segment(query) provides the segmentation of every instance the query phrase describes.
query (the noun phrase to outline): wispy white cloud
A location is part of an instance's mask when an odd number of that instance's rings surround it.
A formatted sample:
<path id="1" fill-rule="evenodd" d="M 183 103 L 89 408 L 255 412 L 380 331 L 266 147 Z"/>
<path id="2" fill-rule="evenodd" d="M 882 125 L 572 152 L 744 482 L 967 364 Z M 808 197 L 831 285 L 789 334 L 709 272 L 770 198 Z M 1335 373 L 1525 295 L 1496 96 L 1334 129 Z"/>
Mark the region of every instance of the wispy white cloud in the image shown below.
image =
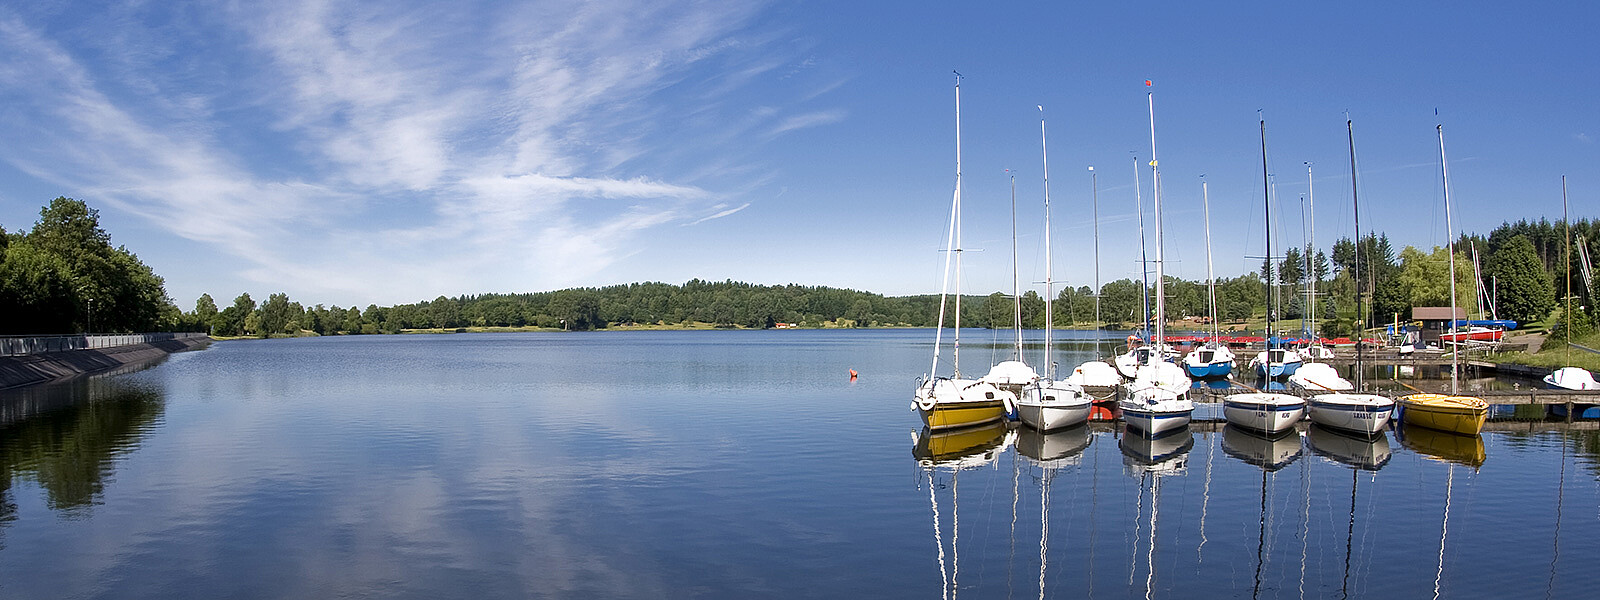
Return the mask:
<path id="1" fill-rule="evenodd" d="M 697 225 L 708 221 L 725 217 L 741 211 L 752 205 L 748 202 L 736 207 L 723 210 L 689 223 L 686 225 Z"/>
<path id="2" fill-rule="evenodd" d="M 771 135 L 776 135 L 799 129 L 826 125 L 836 123 L 844 120 L 846 116 L 845 112 L 841 110 L 830 110 L 809 113 L 786 118 L 779 122 L 771 131 Z"/>
<path id="3" fill-rule="evenodd" d="M 1593 139 L 1587 133 L 1579 132 L 1572 135 L 1577 140 L 1583 143 L 1593 143 Z"/>
<path id="4" fill-rule="evenodd" d="M 243 261 L 237 272 L 260 285 L 352 300 L 388 302 L 491 289 L 541 289 L 582 282 L 633 251 L 638 234 L 671 222 L 701 224 L 740 211 L 725 200 L 768 180 L 765 170 L 742 161 L 734 143 L 753 130 L 776 134 L 842 121 L 842 110 L 795 114 L 786 106 L 738 107 L 721 97 L 792 64 L 809 69 L 816 59 L 781 56 L 772 35 L 744 31 L 762 5 L 738 2 L 685 5 L 626 0 L 471 7 L 306 0 L 302 2 L 236 5 L 206 19 L 236 27 L 148 51 L 109 68 L 42 25 L 0 15 L 0 96 L 21 107 L 2 123 L 12 138 L 38 140 L 33 148 L 0 150 L 0 157 L 35 177 L 113 205 Z M 220 79 L 186 89 L 161 71 L 161 61 L 187 53 Z M 125 14 L 114 22 L 137 28 L 142 20 Z M 126 31 L 128 41 L 158 37 Z"/>

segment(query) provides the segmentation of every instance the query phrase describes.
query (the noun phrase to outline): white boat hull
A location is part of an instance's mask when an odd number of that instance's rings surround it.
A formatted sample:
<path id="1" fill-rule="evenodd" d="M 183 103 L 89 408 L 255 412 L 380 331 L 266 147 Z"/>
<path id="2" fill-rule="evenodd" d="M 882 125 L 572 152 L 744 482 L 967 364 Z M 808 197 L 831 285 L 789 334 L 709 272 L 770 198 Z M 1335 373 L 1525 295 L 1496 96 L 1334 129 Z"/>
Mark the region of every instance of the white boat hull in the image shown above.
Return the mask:
<path id="1" fill-rule="evenodd" d="M 1283 394 L 1260 393 L 1256 394 L 1237 394 L 1224 400 L 1224 415 L 1227 422 L 1239 427 L 1255 431 L 1275 434 L 1289 429 L 1302 419 L 1305 413 L 1305 402 L 1299 398 Z"/>
<path id="2" fill-rule="evenodd" d="M 1185 427 L 1190 423 L 1193 410 L 1193 403 L 1187 399 L 1157 387 L 1150 387 L 1136 392 L 1118 403 L 1124 422 L 1129 426 L 1152 436 Z"/>
<path id="3" fill-rule="evenodd" d="M 1051 431 L 1082 424 L 1086 422 L 1092 409 L 1092 403 L 1085 402 L 1080 405 L 1067 405 L 1061 406 L 1018 404 L 1018 411 L 1020 419 L 1029 426 L 1044 431 Z"/>
<path id="4" fill-rule="evenodd" d="M 1191 421 L 1192 411 L 1173 411 L 1167 412 L 1123 406 L 1123 412 L 1122 417 L 1128 426 L 1152 436 L 1156 436 L 1166 432 L 1186 427 Z"/>
<path id="5" fill-rule="evenodd" d="M 1082 389 L 1068 382 L 1062 381 L 1041 380 L 1024 388 L 1022 396 L 1017 401 L 1018 417 L 1027 425 L 1043 431 L 1048 431 L 1077 425 L 1086 422 L 1093 406 L 1091 398 L 1084 394 Z"/>
<path id="6" fill-rule="evenodd" d="M 1369 435 L 1374 435 L 1384 430 L 1392 419 L 1394 402 L 1386 397 L 1369 394 L 1326 394 L 1313 397 L 1308 403 L 1309 418 L 1312 422 L 1326 427 Z"/>

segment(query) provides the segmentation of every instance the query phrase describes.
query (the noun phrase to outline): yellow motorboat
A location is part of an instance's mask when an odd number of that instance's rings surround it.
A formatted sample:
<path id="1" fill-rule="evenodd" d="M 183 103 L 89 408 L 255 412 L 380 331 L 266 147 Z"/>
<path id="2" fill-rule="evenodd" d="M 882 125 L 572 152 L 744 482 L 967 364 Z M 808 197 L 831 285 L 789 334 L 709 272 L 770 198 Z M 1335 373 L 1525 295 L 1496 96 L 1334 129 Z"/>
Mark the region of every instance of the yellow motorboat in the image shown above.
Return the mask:
<path id="1" fill-rule="evenodd" d="M 1420 393 L 1401 397 L 1396 401 L 1401 409 L 1401 418 L 1404 423 L 1442 431 L 1467 435 L 1478 435 L 1487 419 L 1488 403 L 1480 398 L 1429 393 Z"/>

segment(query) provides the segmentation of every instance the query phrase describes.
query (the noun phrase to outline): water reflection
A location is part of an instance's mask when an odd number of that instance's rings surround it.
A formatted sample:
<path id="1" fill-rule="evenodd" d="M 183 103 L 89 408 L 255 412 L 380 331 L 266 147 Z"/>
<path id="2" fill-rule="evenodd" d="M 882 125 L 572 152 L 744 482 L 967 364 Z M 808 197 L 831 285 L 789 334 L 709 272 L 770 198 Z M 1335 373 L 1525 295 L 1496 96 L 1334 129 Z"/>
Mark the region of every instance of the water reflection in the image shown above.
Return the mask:
<path id="1" fill-rule="evenodd" d="M 1092 436 L 1086 423 L 1071 428 L 1045 433 L 1029 427 L 1019 427 L 1016 445 L 1018 452 L 1023 456 L 1049 469 L 1078 464 L 1083 453 L 1091 443 Z"/>
<path id="2" fill-rule="evenodd" d="M 1187 456 L 1194 444 L 1194 438 L 1189 427 L 1169 431 L 1155 437 L 1150 437 L 1136 433 L 1124 433 L 1119 440 L 1119 446 L 1124 456 L 1124 466 L 1131 475 L 1140 476 L 1148 474 L 1164 475 L 1180 475 L 1185 472 Z"/>
<path id="3" fill-rule="evenodd" d="M 914 438 L 913 455 L 926 476 L 929 504 L 933 514 L 933 531 L 942 583 L 943 597 L 954 598 L 959 587 L 960 565 L 959 537 L 961 528 L 960 515 L 959 475 L 962 470 L 979 468 L 993 463 L 1015 438 L 1015 434 L 1003 421 L 988 425 L 954 430 L 933 431 L 926 428 Z M 949 551 L 947 556 L 945 537 L 945 518 L 941 511 L 938 490 L 949 489 L 948 511 Z M 943 482 L 937 477 L 942 473 L 946 478 Z"/>
<path id="4" fill-rule="evenodd" d="M 1229 424 L 1225 426 L 1222 438 L 1222 448 L 1227 455 L 1271 472 L 1280 470 L 1300 458 L 1302 451 L 1300 438 L 1293 428 L 1279 434 L 1268 437 Z"/>
<path id="5" fill-rule="evenodd" d="M 1378 471 L 1389 462 L 1392 454 L 1386 431 L 1379 431 L 1377 435 L 1370 438 L 1358 436 L 1313 424 L 1307 429 L 1307 443 L 1316 454 L 1360 470 Z"/>
<path id="6" fill-rule="evenodd" d="M 1434 459 L 1475 468 L 1481 467 L 1486 460 L 1486 451 L 1482 435 L 1465 435 L 1440 431 L 1408 424 L 1403 424 L 1397 431 L 1401 444 L 1411 450 Z"/>
<path id="7" fill-rule="evenodd" d="M 1572 486 L 1558 453 L 1582 447 L 1589 432 L 1534 433 L 1520 448 L 1519 471 L 1542 464 L 1549 472 L 1535 476 L 1537 509 L 1513 514 L 1483 508 L 1527 495 L 1527 473 L 1461 470 L 1459 466 L 1481 467 L 1495 438 L 1514 439 L 1509 433 L 1470 438 L 1402 427 L 1394 441 L 1387 430 L 1370 438 L 1312 425 L 1289 435 L 1266 437 L 1251 431 L 1202 423 L 1156 438 L 1125 434 L 1117 427 L 1097 425 L 1049 434 L 997 427 L 917 439 L 919 465 L 935 474 L 922 480 L 935 516 L 934 549 L 940 571 L 945 597 L 1254 597 L 1500 597 L 1548 587 L 1556 598 L 1600 577 L 1556 565 L 1560 558 L 1600 547 L 1600 543 L 1578 535 L 1600 535 L 1600 522 L 1590 510 L 1583 519 L 1572 519 L 1573 493 L 1581 492 L 1585 503 L 1600 501 L 1600 485 Z M 1527 577 L 1470 566 L 1515 563 Z M 1103 478 L 1107 458 L 1120 463 L 1124 477 Z M 1509 477 L 1503 485 L 1477 485 L 1483 476 Z M 1508 525 L 1531 535 L 1505 536 Z M 1521 555 L 1506 558 L 1503 546 L 1517 548 Z M 927 508 L 923 508 L 922 535 L 927 536 Z M 1526 461 L 1540 451 L 1548 462 Z"/>
<path id="8" fill-rule="evenodd" d="M 161 420 L 165 402 L 160 390 L 150 386 L 134 386 L 100 376 L 55 385 L 11 390 L 0 396 L 0 403 L 7 407 L 0 422 L 0 520 L 15 519 L 15 502 L 10 496 L 12 486 L 18 479 L 32 480 L 44 491 L 46 507 L 75 515 L 98 503 L 117 458 L 137 447 L 140 439 Z"/>

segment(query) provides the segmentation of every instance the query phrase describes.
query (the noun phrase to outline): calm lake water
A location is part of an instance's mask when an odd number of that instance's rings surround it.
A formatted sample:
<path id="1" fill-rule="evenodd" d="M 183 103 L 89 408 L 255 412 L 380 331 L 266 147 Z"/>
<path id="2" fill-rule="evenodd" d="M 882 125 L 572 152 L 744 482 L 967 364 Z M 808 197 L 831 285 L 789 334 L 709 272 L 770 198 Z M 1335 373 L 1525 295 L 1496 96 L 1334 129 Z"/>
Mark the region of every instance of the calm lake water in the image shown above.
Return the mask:
<path id="1" fill-rule="evenodd" d="M 1459 438 L 1402 429 L 1370 443 L 1315 429 L 1274 441 L 1206 425 L 1150 442 L 1098 425 L 1046 436 L 1000 428 L 922 439 L 909 394 L 931 357 L 931 330 L 548 333 L 348 337 L 225 342 L 134 372 L 0 394 L 0 596 L 8 598 L 878 597 L 1591 598 L 1600 581 L 1600 437 L 1559 423 L 1517 423 L 1520 431 Z M 965 333 L 963 365 L 980 375 L 1005 345 L 1004 332 Z M 1058 355 L 1063 366 L 1085 359 L 1086 345 Z"/>

